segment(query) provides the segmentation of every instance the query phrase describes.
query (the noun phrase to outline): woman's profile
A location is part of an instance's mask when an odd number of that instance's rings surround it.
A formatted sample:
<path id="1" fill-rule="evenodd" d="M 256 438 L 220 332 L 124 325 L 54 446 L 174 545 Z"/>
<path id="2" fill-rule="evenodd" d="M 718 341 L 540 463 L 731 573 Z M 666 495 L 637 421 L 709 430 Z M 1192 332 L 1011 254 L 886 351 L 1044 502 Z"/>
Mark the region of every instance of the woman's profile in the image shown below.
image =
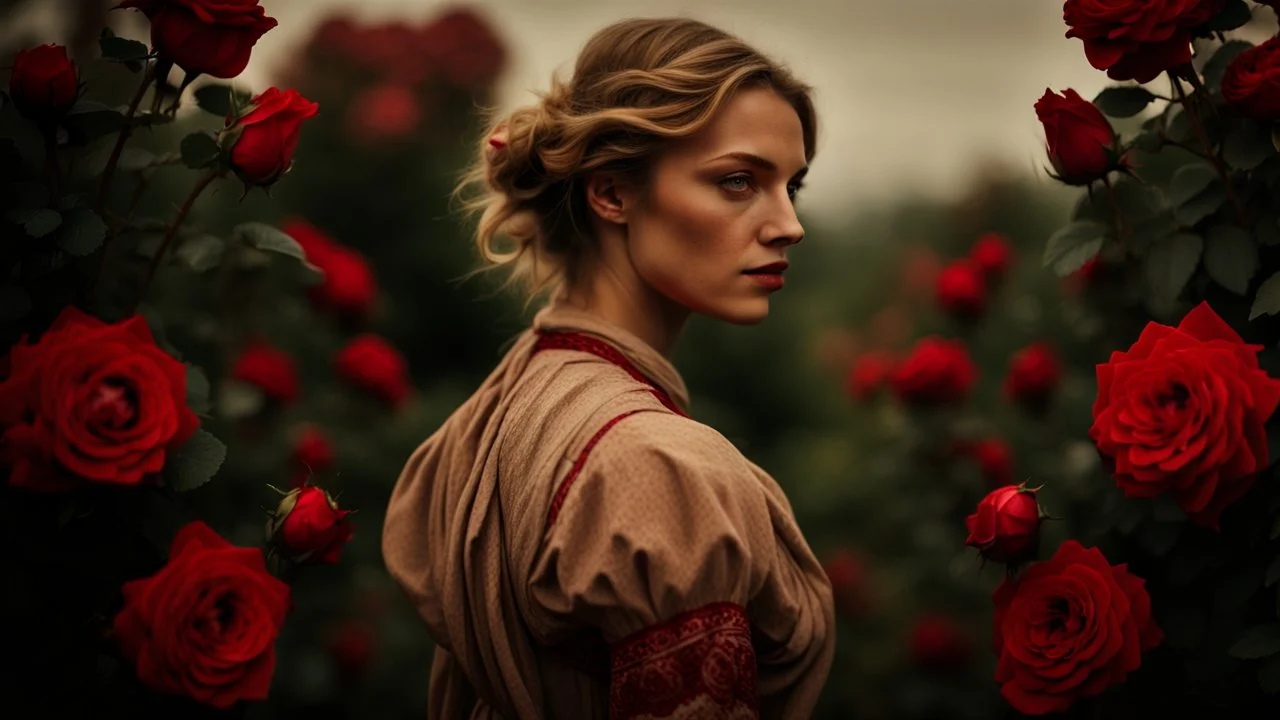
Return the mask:
<path id="1" fill-rule="evenodd" d="M 551 297 L 482 385 L 407 461 L 390 501 L 382 541 L 387 567 L 415 604 L 437 646 L 429 681 L 430 718 L 803 718 L 811 716 L 833 659 L 836 627 L 830 586 L 777 483 L 715 430 L 690 418 L 687 388 L 668 357 L 688 317 L 694 313 L 737 324 L 754 324 L 767 317 L 771 293 L 780 289 L 788 251 L 804 237 L 792 202 L 814 152 L 816 120 L 809 88 L 743 41 L 688 18 L 621 21 L 596 33 L 580 53 L 572 78 L 554 85 L 538 102 L 495 120 L 470 179 L 479 188 L 477 244 L 490 266 L 508 269 L 529 295 Z"/>

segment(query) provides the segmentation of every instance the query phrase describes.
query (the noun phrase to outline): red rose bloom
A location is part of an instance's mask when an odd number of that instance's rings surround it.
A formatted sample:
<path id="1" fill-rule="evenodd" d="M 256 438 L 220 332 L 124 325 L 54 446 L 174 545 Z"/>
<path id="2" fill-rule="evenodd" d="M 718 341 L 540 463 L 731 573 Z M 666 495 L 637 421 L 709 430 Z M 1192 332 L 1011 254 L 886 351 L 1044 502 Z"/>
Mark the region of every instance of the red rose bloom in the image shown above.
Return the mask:
<path id="1" fill-rule="evenodd" d="M 1280 35 L 1270 39 L 1255 47 L 1246 50 L 1235 57 L 1227 67 L 1221 83 L 1222 96 L 1235 112 L 1243 116 L 1274 123 L 1280 123 Z"/>
<path id="2" fill-rule="evenodd" d="M 124 0 L 116 9 L 138 9 L 146 15 L 151 25 L 151 41 L 158 54 L 192 74 L 205 74 L 224 79 L 238 76 L 247 66 L 252 49 L 260 37 L 277 25 L 277 20 L 266 16 L 258 0 Z"/>
<path id="3" fill-rule="evenodd" d="M 1012 251 L 1008 241 L 1002 234 L 992 232 L 982 235 L 971 249 L 969 257 L 980 269 L 988 282 L 995 282 L 1000 280 L 1006 275 L 1012 260 Z"/>
<path id="4" fill-rule="evenodd" d="M 984 478 L 993 486 L 997 487 L 1012 484 L 1014 475 L 1014 467 L 1012 450 L 1005 440 L 998 438 L 986 438 L 973 443 L 966 448 L 968 453 L 976 463 Z"/>
<path id="5" fill-rule="evenodd" d="M 260 389 L 267 398 L 282 403 L 293 403 L 298 397 L 300 392 L 298 375 L 294 361 L 287 353 L 259 341 L 250 344 L 241 353 L 234 363 L 231 374 L 234 379 L 254 386 Z"/>
<path id="6" fill-rule="evenodd" d="M 494 32 L 491 26 L 472 10 L 456 9 L 445 13 L 424 28 L 421 34 L 420 46 L 426 54 L 428 65 L 435 68 L 445 81 L 460 88 L 471 90 L 483 89 L 496 79 L 506 62 L 505 48 Z"/>
<path id="7" fill-rule="evenodd" d="M 941 307 L 949 314 L 962 318 L 972 319 L 982 314 L 986 307 L 987 299 L 987 291 L 982 268 L 970 259 L 959 259 L 946 266 L 938 276 L 937 289 L 937 299 Z"/>
<path id="8" fill-rule="evenodd" d="M 186 367 L 157 347 L 145 320 L 139 315 L 110 325 L 73 307 L 67 307 L 33 346 L 20 341 L 10 352 L 10 374 L 0 385 L 0 463 L 10 466 L 9 484 L 39 490 L 68 490 L 78 480 L 134 486 L 162 469 L 169 453 L 181 447 L 196 431 L 200 423 L 186 401 Z"/>
<path id="9" fill-rule="evenodd" d="M 75 64 L 69 59 L 65 47 L 57 44 L 46 44 L 18 52 L 14 60 L 9 89 L 10 95 L 19 113 L 30 119 L 50 119 L 63 114 L 75 104 L 79 93 L 79 83 Z"/>
<path id="10" fill-rule="evenodd" d="M 282 230 L 299 243 L 308 262 L 314 265 L 324 273 L 324 280 L 310 291 L 311 302 L 344 316 L 363 317 L 368 315 L 377 296 L 378 288 L 371 268 L 365 257 L 355 250 L 339 244 L 313 225 L 301 219 L 293 219 L 283 225 Z"/>
<path id="11" fill-rule="evenodd" d="M 918 619 L 911 632 L 909 643 L 911 657 L 916 664 L 928 669 L 938 671 L 948 671 L 963 668 L 971 661 L 974 649 L 974 641 L 971 635 L 959 626 L 951 617 L 940 614 L 929 614 Z"/>
<path id="12" fill-rule="evenodd" d="M 1117 138 L 1111 125 L 1099 109 L 1072 89 L 1066 89 L 1061 96 L 1046 88 L 1045 94 L 1035 103 L 1035 111 L 1045 130 L 1048 157 L 1057 174 L 1055 178 L 1068 185 L 1087 185 L 1124 166 L 1125 161 L 1119 156 Z"/>
<path id="13" fill-rule="evenodd" d="M 1042 515 L 1036 497 L 1036 490 L 1028 489 L 1024 486 L 1007 485 L 991 492 L 979 503 L 975 512 L 966 518 L 968 534 L 966 545 L 976 548 L 987 559 L 1008 564 L 1022 563 L 1035 558 L 1039 545 L 1039 531 Z"/>
<path id="14" fill-rule="evenodd" d="M 1136 80 L 1141 83 L 1149 82 L 1161 73 L 1191 62 L 1190 44 L 1193 31 L 1208 22 L 1224 7 L 1226 0 L 1065 0 L 1063 18 L 1069 28 L 1065 37 L 1082 39 L 1086 56 L 1092 66 L 1107 73 L 1114 80 Z"/>
<path id="15" fill-rule="evenodd" d="M 360 389 L 393 406 L 398 406 L 407 398 L 411 390 L 406 362 L 398 350 L 381 337 L 367 333 L 352 339 L 336 356 L 336 368 L 338 375 Z"/>
<path id="16" fill-rule="evenodd" d="M 1011 358 L 1008 373 L 1005 378 L 1003 389 L 1007 398 L 1031 407 L 1038 407 L 1043 405 L 1055 391 L 1060 381 L 1062 371 L 1056 353 L 1047 343 L 1036 342 L 1018 351 Z"/>
<path id="17" fill-rule="evenodd" d="M 342 549 L 353 536 L 353 530 L 346 518 L 351 512 L 339 509 L 337 503 L 328 493 L 317 487 L 308 485 L 294 490 L 287 495 L 274 515 L 272 541 L 283 554 L 297 562 L 337 563 Z"/>
<path id="18" fill-rule="evenodd" d="M 1258 472 L 1269 466 L 1268 442 L 1264 426 L 1280 401 L 1280 383 L 1260 369 L 1256 354 L 1263 347 L 1248 344 L 1203 301 L 1176 328 L 1150 322 L 1130 350 L 1113 352 L 1108 362 L 1097 366 L 1098 394 L 1093 407 L 1094 421 L 1089 433 L 1102 455 L 1112 462 L 1117 483 L 1127 496 L 1149 498 L 1168 491 L 1188 517 L 1199 524 L 1216 529 L 1222 510 L 1248 492 Z"/>
<path id="19" fill-rule="evenodd" d="M 1051 560 L 1031 565 L 1019 578 L 1006 578 L 994 594 L 993 647 L 998 659 L 995 677 L 1006 700 L 1020 713 L 1040 715 L 1067 710 L 1078 698 L 1090 698 L 1121 682 L 1141 665 L 1141 653 L 1159 645 L 1164 635 L 1152 618 L 1150 600 L 1144 581 L 1128 572 L 1126 565 L 1111 566 L 1097 548 L 1085 548 L 1075 540 L 1066 540 Z"/>
<path id="20" fill-rule="evenodd" d="M 851 549 L 845 548 L 834 552 L 823 564 L 823 568 L 832 586 L 835 605 L 838 611 L 850 617 L 858 617 L 864 614 L 869 607 L 867 569 L 861 555 Z"/>
<path id="21" fill-rule="evenodd" d="M 870 398 L 884 386 L 897 361 L 893 354 L 883 351 L 871 351 L 858 356 L 851 365 L 846 384 L 846 390 L 851 398 L 860 402 Z"/>
<path id="22" fill-rule="evenodd" d="M 126 583 L 122 588 L 125 604 L 114 620 L 114 631 L 124 655 L 134 663 L 141 683 L 161 692 L 182 695 L 223 710 L 242 700 L 266 700 L 276 662 L 274 644 L 290 606 L 290 587 L 268 574 L 260 549 L 233 546 L 199 520 L 183 527 L 174 539 L 167 565 L 153 576 Z"/>
<path id="23" fill-rule="evenodd" d="M 935 337 L 926 337 L 917 342 L 910 355 L 890 374 L 890 383 L 895 393 L 902 401 L 917 404 L 927 404 L 956 402 L 966 398 L 976 379 L 977 370 L 970 358 L 967 350 L 962 342 Z"/>
<path id="24" fill-rule="evenodd" d="M 250 108 L 238 121 L 228 118 L 229 125 L 222 131 L 223 141 L 231 143 L 230 163 L 237 176 L 248 186 L 266 186 L 275 183 L 291 168 L 294 153 L 299 140 L 301 123 L 318 114 L 318 105 L 291 89 L 283 92 L 272 86 L 251 100 Z"/>

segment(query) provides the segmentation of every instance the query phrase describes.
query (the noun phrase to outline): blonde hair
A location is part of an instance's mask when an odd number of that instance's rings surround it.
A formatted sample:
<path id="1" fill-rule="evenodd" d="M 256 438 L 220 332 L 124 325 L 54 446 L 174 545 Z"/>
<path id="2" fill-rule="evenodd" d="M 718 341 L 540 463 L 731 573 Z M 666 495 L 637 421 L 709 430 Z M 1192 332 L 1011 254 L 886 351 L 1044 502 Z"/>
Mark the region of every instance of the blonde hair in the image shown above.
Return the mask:
<path id="1" fill-rule="evenodd" d="M 520 107 L 504 119 L 491 114 L 477 159 L 459 183 L 455 196 L 477 189 L 463 208 L 480 216 L 474 240 L 485 264 L 472 273 L 506 267 L 511 271 L 503 288 L 520 283 L 529 301 L 545 290 L 556 291 L 580 281 L 594 246 L 583 181 L 588 172 L 611 171 L 642 181 L 652 159 L 667 140 L 692 135 L 709 123 L 736 91 L 749 86 L 771 87 L 794 107 L 802 124 L 806 161 L 813 158 L 817 127 L 810 87 L 798 81 L 789 71 L 734 36 L 694 19 L 628 19 L 599 30 L 582 48 L 569 83 L 553 78 L 551 89 L 536 104 Z M 488 137 L 505 128 L 507 146 L 492 150 Z M 504 251 L 497 246 L 503 237 L 515 245 Z"/>

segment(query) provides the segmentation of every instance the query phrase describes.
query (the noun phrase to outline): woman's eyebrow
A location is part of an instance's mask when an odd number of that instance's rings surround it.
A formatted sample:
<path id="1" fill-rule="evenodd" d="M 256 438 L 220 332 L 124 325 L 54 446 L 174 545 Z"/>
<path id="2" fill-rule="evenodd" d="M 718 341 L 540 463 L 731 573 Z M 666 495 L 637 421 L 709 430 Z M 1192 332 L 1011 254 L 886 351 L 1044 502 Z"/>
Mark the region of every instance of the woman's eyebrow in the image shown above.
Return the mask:
<path id="1" fill-rule="evenodd" d="M 775 172 L 779 169 L 775 163 L 768 159 L 753 153 L 741 151 L 734 151 L 716 157 L 708 161 L 708 163 L 728 158 L 731 159 L 736 159 L 753 165 L 769 172 Z M 808 171 L 807 165 L 798 170 L 795 175 L 796 178 L 803 177 Z"/>

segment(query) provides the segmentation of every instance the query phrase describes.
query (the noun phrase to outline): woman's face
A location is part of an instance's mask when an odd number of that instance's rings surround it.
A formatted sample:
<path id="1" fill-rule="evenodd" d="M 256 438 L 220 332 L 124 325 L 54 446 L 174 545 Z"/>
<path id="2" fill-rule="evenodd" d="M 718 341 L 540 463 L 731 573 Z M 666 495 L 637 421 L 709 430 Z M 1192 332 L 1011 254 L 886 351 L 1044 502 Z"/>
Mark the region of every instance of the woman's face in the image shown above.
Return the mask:
<path id="1" fill-rule="evenodd" d="M 754 275 L 747 272 L 787 260 L 787 250 L 804 236 L 793 203 L 807 168 L 801 120 L 794 108 L 770 87 L 745 89 L 736 94 L 709 125 L 693 136 L 677 140 L 654 161 L 645 187 L 637 189 L 625 217 L 627 250 L 638 278 L 659 294 L 690 311 L 733 323 L 754 324 L 767 317 L 769 296 L 780 289 L 782 274 Z"/>

